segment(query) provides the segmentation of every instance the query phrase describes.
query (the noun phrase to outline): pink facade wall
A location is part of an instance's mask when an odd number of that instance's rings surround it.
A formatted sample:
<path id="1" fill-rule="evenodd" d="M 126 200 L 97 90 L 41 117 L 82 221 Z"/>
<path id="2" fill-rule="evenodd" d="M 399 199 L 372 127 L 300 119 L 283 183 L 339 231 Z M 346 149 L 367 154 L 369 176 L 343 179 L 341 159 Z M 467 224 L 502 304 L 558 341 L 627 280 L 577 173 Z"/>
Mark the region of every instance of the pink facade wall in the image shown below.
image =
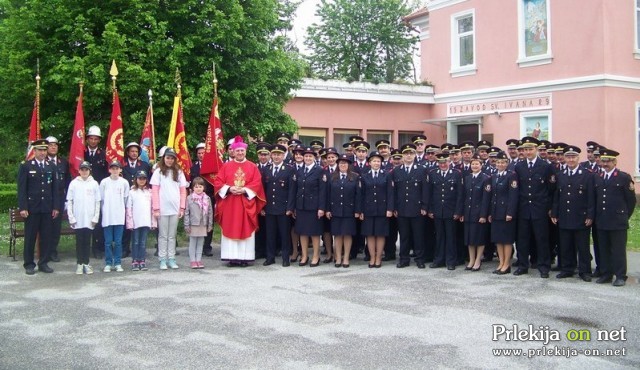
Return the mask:
<path id="1" fill-rule="evenodd" d="M 399 131 L 421 132 L 430 137 L 441 134 L 437 127 L 420 122 L 432 116 L 432 106 L 425 104 L 394 103 L 351 100 L 300 98 L 296 97 L 285 106 L 285 112 L 292 116 L 301 128 L 315 128 L 328 129 L 326 146 L 340 146 L 344 143 L 333 143 L 332 129 L 349 129 L 360 130 L 361 135 L 365 137 L 368 130 L 393 132 L 392 139 L 392 145 L 397 148 L 398 144 L 397 140 Z"/>

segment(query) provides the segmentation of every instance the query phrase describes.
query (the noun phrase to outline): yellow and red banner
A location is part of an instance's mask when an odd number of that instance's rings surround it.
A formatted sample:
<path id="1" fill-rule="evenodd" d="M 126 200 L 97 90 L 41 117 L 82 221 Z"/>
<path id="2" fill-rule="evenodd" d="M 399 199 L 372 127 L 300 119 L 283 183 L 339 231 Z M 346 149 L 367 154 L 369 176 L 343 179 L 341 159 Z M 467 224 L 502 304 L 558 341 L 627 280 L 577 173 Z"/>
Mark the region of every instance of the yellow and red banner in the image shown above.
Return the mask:
<path id="1" fill-rule="evenodd" d="M 167 146 L 173 148 L 177 155 L 177 159 L 188 181 L 190 180 L 190 170 L 192 165 L 189 151 L 188 150 L 186 139 L 186 135 L 183 118 L 181 100 L 179 93 L 174 99 L 174 103 L 171 123 L 167 142 Z"/>

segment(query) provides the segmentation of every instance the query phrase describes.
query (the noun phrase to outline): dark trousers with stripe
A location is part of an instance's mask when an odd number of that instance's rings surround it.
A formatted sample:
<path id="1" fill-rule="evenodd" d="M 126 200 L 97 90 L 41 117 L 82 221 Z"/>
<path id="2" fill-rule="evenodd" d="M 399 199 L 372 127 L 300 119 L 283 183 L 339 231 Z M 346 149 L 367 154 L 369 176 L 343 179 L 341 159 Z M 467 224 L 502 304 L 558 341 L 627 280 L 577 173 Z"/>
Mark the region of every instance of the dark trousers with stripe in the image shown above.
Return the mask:
<path id="1" fill-rule="evenodd" d="M 413 217 L 398 217 L 398 227 L 400 236 L 400 240 L 399 263 L 410 263 L 410 250 L 413 250 L 416 256 L 415 259 L 416 263 L 424 263 L 424 249 L 425 245 L 424 240 L 424 218 L 421 216 L 417 216 Z"/>
<path id="2" fill-rule="evenodd" d="M 627 230 L 608 230 L 598 229 L 597 233 L 598 233 L 600 256 L 601 264 L 600 269 L 602 276 L 606 276 L 606 277 L 615 275 L 616 278 L 621 278 L 626 279 L 627 275 L 626 245 L 627 243 Z"/>
<path id="3" fill-rule="evenodd" d="M 591 274 L 591 267 L 589 241 L 589 229 L 584 229 L 573 230 L 565 229 L 559 229 L 559 252 L 558 254 L 561 271 L 565 272 L 574 273 L 577 266 L 580 274 Z M 576 255 L 578 263 L 576 264 Z"/>
<path id="4" fill-rule="evenodd" d="M 34 261 L 36 240 L 39 234 L 39 241 L 40 249 L 38 265 L 45 265 L 49 260 L 49 250 L 52 237 L 53 218 L 50 212 L 45 213 L 29 213 L 29 216 L 25 220 L 25 233 L 23 257 L 24 261 L 23 267 L 27 268 L 30 267 L 34 268 L 36 265 Z"/>

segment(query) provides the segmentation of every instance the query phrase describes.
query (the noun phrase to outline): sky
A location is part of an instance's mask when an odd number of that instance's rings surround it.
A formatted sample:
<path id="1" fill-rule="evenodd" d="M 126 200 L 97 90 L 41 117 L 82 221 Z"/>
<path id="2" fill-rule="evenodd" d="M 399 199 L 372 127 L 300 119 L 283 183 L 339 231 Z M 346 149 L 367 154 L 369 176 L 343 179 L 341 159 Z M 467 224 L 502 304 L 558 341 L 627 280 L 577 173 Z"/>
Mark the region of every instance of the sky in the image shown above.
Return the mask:
<path id="1" fill-rule="evenodd" d="M 294 20 L 293 31 L 292 37 L 299 49 L 301 53 L 306 54 L 308 49 L 303 44 L 306 33 L 306 28 L 313 23 L 318 21 L 318 19 L 315 15 L 316 5 L 320 3 L 320 0 L 303 0 L 296 12 L 296 16 Z"/>

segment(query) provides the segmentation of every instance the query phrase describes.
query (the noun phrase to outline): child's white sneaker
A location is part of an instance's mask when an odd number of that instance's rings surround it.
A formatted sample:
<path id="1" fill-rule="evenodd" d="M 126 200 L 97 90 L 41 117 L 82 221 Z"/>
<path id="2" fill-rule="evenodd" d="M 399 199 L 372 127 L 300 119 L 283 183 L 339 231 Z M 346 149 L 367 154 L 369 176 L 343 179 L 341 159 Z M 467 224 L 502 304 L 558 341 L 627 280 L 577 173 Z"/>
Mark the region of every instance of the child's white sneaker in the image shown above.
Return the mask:
<path id="1" fill-rule="evenodd" d="M 110 273 L 112 269 L 111 266 L 112 265 L 106 265 L 103 270 L 103 272 L 108 273 Z"/>
<path id="2" fill-rule="evenodd" d="M 116 265 L 115 267 L 115 271 L 118 272 L 123 272 L 124 270 L 121 265 Z"/>
<path id="3" fill-rule="evenodd" d="M 83 273 L 83 266 L 82 264 L 78 264 L 76 270 L 75 274 L 78 275 L 82 275 Z"/>
<path id="4" fill-rule="evenodd" d="M 93 269 L 90 265 L 86 264 L 87 265 L 83 265 L 85 274 L 92 274 L 94 273 Z"/>

